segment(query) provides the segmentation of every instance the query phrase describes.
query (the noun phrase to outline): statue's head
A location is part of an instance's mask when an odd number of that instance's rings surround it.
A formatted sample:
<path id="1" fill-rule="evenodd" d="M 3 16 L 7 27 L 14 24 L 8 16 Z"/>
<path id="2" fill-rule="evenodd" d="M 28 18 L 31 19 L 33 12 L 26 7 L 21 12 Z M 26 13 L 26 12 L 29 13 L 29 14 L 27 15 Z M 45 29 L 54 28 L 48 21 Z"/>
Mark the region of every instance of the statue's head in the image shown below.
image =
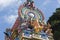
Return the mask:
<path id="1" fill-rule="evenodd" d="M 33 0 L 27 0 L 27 2 L 31 2 L 32 4 Z"/>

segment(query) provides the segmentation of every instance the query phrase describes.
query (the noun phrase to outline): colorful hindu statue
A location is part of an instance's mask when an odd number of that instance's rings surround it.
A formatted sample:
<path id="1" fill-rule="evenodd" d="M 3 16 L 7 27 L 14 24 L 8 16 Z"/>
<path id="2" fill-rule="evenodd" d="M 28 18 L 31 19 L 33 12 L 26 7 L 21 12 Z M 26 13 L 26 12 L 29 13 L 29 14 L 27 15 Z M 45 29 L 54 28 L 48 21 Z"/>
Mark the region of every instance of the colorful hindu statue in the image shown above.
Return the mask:
<path id="1" fill-rule="evenodd" d="M 32 0 L 27 0 L 27 2 L 19 7 L 18 12 L 18 17 L 15 23 L 11 29 L 9 30 L 12 30 L 5 33 L 7 37 L 6 36 L 7 39 L 5 40 L 27 40 L 25 39 L 30 40 L 44 40 L 42 39 L 48 40 L 48 34 L 52 31 L 49 29 L 50 27 L 45 26 L 44 21 L 44 17 L 42 12 L 40 11 L 42 10 L 40 10 L 34 6 L 34 1 Z"/>

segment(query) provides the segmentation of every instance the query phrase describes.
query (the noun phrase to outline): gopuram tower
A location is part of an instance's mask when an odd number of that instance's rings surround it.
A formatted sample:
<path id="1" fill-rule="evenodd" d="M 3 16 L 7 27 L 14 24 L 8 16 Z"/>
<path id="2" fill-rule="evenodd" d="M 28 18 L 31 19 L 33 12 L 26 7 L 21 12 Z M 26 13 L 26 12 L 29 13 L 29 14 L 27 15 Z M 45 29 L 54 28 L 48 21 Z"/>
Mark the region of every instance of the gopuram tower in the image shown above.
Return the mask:
<path id="1" fill-rule="evenodd" d="M 50 40 L 49 38 L 53 39 L 50 37 L 53 34 L 50 32 L 53 31 L 50 29 L 50 25 L 49 24 L 48 25 L 44 23 L 44 16 L 43 16 L 43 13 L 39 9 L 35 7 L 34 2 L 33 0 L 27 0 L 24 4 L 20 5 L 19 9 L 18 9 L 18 18 L 16 20 L 12 28 L 8 28 L 6 29 L 6 32 L 3 33 L 5 34 L 5 40 Z M 49 26 L 48 25 L 49 25 Z"/>

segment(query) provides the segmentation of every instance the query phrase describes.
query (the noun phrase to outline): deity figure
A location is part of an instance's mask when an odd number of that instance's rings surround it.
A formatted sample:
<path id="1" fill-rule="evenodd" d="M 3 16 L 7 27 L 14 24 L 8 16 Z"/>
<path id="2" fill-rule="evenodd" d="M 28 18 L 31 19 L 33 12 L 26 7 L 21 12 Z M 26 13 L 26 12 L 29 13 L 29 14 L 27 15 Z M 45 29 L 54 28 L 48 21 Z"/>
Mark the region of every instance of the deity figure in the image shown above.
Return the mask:
<path id="1" fill-rule="evenodd" d="M 34 1 L 32 0 L 27 0 L 27 3 L 24 5 L 30 8 L 34 8 Z"/>
<path id="2" fill-rule="evenodd" d="M 35 20 L 31 22 L 32 27 L 33 26 L 36 33 L 40 32 L 43 28 L 44 27 L 39 24 L 38 20 Z"/>

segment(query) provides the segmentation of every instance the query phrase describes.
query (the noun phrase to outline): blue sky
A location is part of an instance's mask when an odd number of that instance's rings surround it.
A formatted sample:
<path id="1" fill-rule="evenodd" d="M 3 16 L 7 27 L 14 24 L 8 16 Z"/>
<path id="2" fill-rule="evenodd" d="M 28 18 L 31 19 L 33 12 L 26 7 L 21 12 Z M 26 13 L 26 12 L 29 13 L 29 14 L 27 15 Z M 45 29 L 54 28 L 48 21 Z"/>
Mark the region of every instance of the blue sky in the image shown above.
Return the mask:
<path id="1" fill-rule="evenodd" d="M 13 25 L 15 21 L 18 16 L 17 13 L 18 15 L 18 9 L 21 4 L 24 4 L 22 3 L 26 0 L 0 0 L 0 40 L 4 40 L 4 33 L 2 32 L 4 32 L 6 28 L 11 28 Z M 53 13 L 54 11 L 55 13 L 55 9 L 60 7 L 60 0 L 34 0 L 35 4 L 36 7 L 40 9 L 43 13 L 45 18 L 45 20 L 46 22 Z"/>

